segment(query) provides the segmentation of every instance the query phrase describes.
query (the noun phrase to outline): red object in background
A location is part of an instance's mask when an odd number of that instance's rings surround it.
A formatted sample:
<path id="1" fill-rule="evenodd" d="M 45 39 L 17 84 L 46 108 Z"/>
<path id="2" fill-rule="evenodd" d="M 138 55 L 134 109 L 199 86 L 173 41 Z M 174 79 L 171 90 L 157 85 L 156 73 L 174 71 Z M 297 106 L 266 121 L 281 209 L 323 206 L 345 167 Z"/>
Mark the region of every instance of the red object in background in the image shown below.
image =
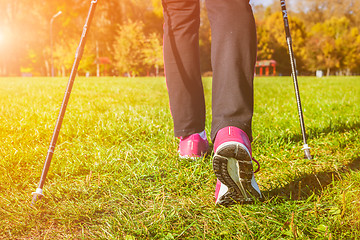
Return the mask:
<path id="1" fill-rule="evenodd" d="M 256 63 L 255 70 L 256 73 L 258 68 L 259 70 L 259 76 L 263 76 L 264 70 L 263 72 L 263 68 L 265 68 L 265 76 L 269 76 L 270 74 L 270 70 L 272 70 L 272 74 L 270 75 L 275 76 L 276 74 L 276 68 L 277 62 L 274 60 L 260 60 L 262 61 L 257 61 Z"/>

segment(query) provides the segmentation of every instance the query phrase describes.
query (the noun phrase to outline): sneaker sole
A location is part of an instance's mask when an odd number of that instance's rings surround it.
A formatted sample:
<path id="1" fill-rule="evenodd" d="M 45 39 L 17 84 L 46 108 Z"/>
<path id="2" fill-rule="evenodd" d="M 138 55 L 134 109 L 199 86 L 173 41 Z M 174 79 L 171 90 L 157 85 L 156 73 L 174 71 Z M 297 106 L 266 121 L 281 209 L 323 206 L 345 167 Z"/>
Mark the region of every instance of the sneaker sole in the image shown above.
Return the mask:
<path id="1" fill-rule="evenodd" d="M 238 142 L 226 142 L 218 147 L 213 159 L 213 169 L 217 178 L 228 187 L 228 190 L 216 203 L 225 206 L 238 203 L 240 204 L 253 203 L 257 199 L 261 199 L 261 194 L 252 186 L 253 174 L 253 170 L 251 156 L 246 147 L 242 144 Z"/>
<path id="2" fill-rule="evenodd" d="M 180 152 L 179 155 L 179 159 L 182 160 L 191 160 L 195 161 L 196 160 L 200 160 L 206 157 L 205 156 L 205 155 L 190 157 L 191 156 L 184 156 L 180 155 Z"/>
<path id="3" fill-rule="evenodd" d="M 205 158 L 208 153 L 209 150 L 208 150 L 204 152 L 202 152 L 200 156 L 185 156 L 181 155 L 179 151 L 178 152 L 179 159 L 184 160 L 200 160 Z"/>

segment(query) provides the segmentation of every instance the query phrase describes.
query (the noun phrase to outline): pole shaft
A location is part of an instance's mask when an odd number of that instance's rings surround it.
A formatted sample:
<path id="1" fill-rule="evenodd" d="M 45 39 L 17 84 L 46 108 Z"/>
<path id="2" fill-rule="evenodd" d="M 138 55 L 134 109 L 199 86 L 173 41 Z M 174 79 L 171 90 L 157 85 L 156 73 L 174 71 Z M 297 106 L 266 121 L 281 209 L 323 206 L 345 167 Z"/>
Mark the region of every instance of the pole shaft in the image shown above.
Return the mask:
<path id="1" fill-rule="evenodd" d="M 286 40 L 288 47 L 292 72 L 293 83 L 294 85 L 295 93 L 297 104 L 301 130 L 302 134 L 303 141 L 305 153 L 305 155 L 309 160 L 311 157 L 308 146 L 307 145 L 307 140 L 305 127 L 302 108 L 301 103 L 300 93 L 298 84 L 296 64 L 293 50 L 292 45 L 292 41 L 289 24 L 288 15 L 285 0 L 280 0 L 281 7 L 283 16 L 284 28 L 285 28 Z"/>
<path id="2" fill-rule="evenodd" d="M 78 68 L 84 49 L 88 33 L 88 29 L 91 24 L 94 13 L 96 8 L 97 0 L 93 0 L 91 3 L 90 9 L 85 23 L 79 45 L 76 52 L 75 57 L 74 63 L 72 69 L 61 106 L 55 127 L 53 134 L 47 154 L 44 165 L 38 188 L 42 189 L 48 173 L 51 162 L 53 156 L 63 120 L 71 92 Z"/>
<path id="3" fill-rule="evenodd" d="M 304 144 L 307 144 L 306 132 L 305 127 L 301 102 L 300 94 L 297 77 L 297 72 L 295 63 L 295 59 L 293 55 L 292 45 L 291 42 L 291 38 L 287 38 L 288 45 L 290 58 L 291 65 L 292 71 L 292 75 L 295 92 L 296 99 L 297 103 L 299 119 L 300 121 L 300 125 L 302 133 L 303 141 Z"/>

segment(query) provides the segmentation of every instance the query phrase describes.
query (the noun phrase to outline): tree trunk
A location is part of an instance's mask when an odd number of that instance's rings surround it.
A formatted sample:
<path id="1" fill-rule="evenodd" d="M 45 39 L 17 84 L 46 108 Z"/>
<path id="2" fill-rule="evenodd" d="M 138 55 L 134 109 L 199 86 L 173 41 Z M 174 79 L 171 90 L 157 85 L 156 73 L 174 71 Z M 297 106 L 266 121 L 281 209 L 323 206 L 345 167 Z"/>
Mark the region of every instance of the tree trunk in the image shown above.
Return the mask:
<path id="1" fill-rule="evenodd" d="M 65 67 L 63 64 L 61 68 L 62 70 L 62 77 L 66 77 L 66 72 Z"/>
<path id="2" fill-rule="evenodd" d="M 346 74 L 347 76 L 351 76 L 351 72 L 349 68 L 346 69 Z"/>
<path id="3" fill-rule="evenodd" d="M 46 74 L 49 78 L 50 74 L 50 69 L 48 60 L 45 60 L 45 62 Z"/>

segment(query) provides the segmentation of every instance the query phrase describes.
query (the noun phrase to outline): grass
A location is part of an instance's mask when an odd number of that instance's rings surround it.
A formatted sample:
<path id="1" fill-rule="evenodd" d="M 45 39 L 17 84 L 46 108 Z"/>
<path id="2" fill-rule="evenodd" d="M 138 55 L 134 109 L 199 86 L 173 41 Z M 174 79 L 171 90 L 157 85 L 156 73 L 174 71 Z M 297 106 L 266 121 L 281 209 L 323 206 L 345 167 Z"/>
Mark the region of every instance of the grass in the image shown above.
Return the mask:
<path id="1" fill-rule="evenodd" d="M 227 207 L 214 207 L 213 196 L 216 179 L 212 171 L 210 154 L 200 161 L 184 161 L 177 158 L 177 141 L 173 136 L 165 82 L 163 78 L 138 78 L 134 79 L 116 78 L 78 78 L 75 83 L 47 180 L 44 187 L 45 197 L 34 206 L 30 206 L 32 192 L 36 189 L 67 81 L 63 78 L 0 78 L 0 239 L 227 239 L 356 239 L 360 234 L 360 140 L 360 77 L 311 78 L 302 76 L 299 81 L 309 142 L 314 159 L 310 161 L 303 159 L 302 143 L 292 82 L 289 77 L 255 78 L 255 110 L 253 124 L 253 151 L 262 168 L 256 177 L 266 200 L 252 205 Z M 211 79 L 204 79 L 208 118 L 206 128 L 209 133 L 211 114 Z"/>

